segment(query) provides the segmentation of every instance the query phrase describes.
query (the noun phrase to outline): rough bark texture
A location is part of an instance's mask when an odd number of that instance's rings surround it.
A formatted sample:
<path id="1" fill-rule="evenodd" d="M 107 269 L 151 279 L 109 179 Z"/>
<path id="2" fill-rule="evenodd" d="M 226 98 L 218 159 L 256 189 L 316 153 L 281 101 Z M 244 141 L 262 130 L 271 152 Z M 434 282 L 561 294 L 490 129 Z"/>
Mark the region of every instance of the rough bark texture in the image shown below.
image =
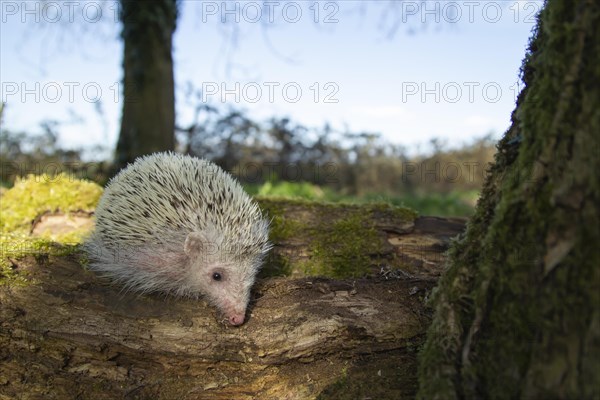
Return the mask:
<path id="1" fill-rule="evenodd" d="M 27 285 L 0 286 L 0 398 L 161 399 L 352 399 L 370 397 L 381 399 L 413 399 L 417 389 L 416 355 L 432 315 L 424 301 L 442 271 L 445 258 L 443 251 L 465 225 L 460 220 L 429 217 L 407 219 L 404 214 L 389 214 L 380 208 L 336 207 L 335 212 L 327 205 L 305 204 L 303 212 L 299 203 L 278 202 L 279 216 L 298 228 L 302 227 L 299 221 L 314 221 L 318 216 L 324 224 L 334 226 L 358 213 L 370 216 L 372 225 L 363 228 L 368 232 L 377 226 L 375 238 L 388 244 L 374 247 L 384 252 L 380 255 L 391 260 L 387 268 L 375 265 L 368 277 L 340 280 L 310 277 L 296 278 L 260 278 L 256 285 L 247 323 L 237 329 L 225 324 L 215 310 L 203 302 L 162 296 L 126 293 L 81 267 L 77 254 L 65 257 L 38 256 L 13 261 L 16 272 L 29 278 Z M 292 235 L 285 241 L 277 242 L 275 251 L 284 254 L 292 247 L 300 254 L 308 253 L 309 242 L 291 241 Z M 32 230 L 61 229 L 57 217 L 37 219 L 40 225 Z"/>
<path id="2" fill-rule="evenodd" d="M 485 398 L 559 398 L 600 399 L 600 251 L 600 178 L 600 3 L 594 0 L 550 0 L 542 12 L 523 67 L 524 88 L 512 117 L 512 126 L 498 145 L 498 153 L 477 208 L 465 235 L 451 250 L 451 263 L 434 296 L 435 314 L 420 361 L 420 399 Z"/>
<path id="3" fill-rule="evenodd" d="M 175 145 L 175 116 L 174 85 L 172 51 L 172 37 L 176 26 L 177 12 L 176 0 L 153 0 L 145 1 L 121 0 L 121 8 L 122 36 L 124 43 L 123 113 L 115 160 L 115 168 L 120 169 L 139 156 L 159 151 L 173 150 Z"/>

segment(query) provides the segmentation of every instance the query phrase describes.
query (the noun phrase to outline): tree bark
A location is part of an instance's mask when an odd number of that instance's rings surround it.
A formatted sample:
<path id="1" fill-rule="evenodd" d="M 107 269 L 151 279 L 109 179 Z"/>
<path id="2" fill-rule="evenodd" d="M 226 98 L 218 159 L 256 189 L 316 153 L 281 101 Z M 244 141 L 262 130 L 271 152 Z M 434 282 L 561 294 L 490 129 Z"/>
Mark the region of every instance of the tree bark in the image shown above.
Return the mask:
<path id="1" fill-rule="evenodd" d="M 248 321 L 239 328 L 228 326 L 213 308 L 201 301 L 128 293 L 81 267 L 77 254 L 64 257 L 35 256 L 13 261 L 15 271 L 28 279 L 27 285 L 0 286 L 0 397 L 108 399 L 123 398 L 150 399 L 251 399 L 360 398 L 371 396 L 382 399 L 410 399 L 417 393 L 416 355 L 431 317 L 424 300 L 443 270 L 444 252 L 453 237 L 463 230 L 464 220 L 428 217 L 410 219 L 365 207 L 361 213 L 370 216 L 378 237 L 389 245 L 376 248 L 399 255 L 391 261 L 404 269 L 375 267 L 368 277 L 337 280 L 316 277 L 288 278 L 260 278 L 255 286 Z M 334 212 L 327 206 L 282 202 L 277 215 L 297 226 L 299 218 L 310 221 L 328 214 L 330 225 L 351 218 L 357 213 L 359 206 L 337 207 Z M 291 251 L 309 253 L 310 242 L 288 240 L 276 242 L 276 251 L 286 255 Z M 39 219 L 38 223 L 57 228 L 59 215 Z M 33 227 L 34 232 L 46 227 Z"/>
<path id="2" fill-rule="evenodd" d="M 512 125 L 498 145 L 498 151 L 474 215 L 463 238 L 452 247 L 449 269 L 440 281 L 434 300 L 435 314 L 420 361 L 420 399 L 521 398 L 570 398 L 585 399 L 600 398 L 600 251 L 600 178 L 600 85 L 600 4 L 593 0 L 550 0 L 539 16 L 537 28 L 522 69 L 525 86 L 512 117 Z"/>
<path id="3" fill-rule="evenodd" d="M 123 85 L 124 91 L 123 111 L 120 132 L 116 150 L 115 165 L 116 170 L 122 168 L 139 156 L 159 151 L 175 150 L 175 110 L 172 47 L 172 37 L 176 26 L 177 12 L 176 0 L 153 0 L 147 1 L 121 0 L 121 7 L 122 36 L 124 44 L 124 55 L 123 64 L 124 74 Z"/>

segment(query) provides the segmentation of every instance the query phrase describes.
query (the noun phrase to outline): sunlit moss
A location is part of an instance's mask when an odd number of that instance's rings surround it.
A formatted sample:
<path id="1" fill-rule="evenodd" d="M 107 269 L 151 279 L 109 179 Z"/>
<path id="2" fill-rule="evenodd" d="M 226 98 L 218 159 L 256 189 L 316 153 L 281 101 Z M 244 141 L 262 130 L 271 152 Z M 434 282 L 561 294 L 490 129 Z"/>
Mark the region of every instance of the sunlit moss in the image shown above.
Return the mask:
<path id="1" fill-rule="evenodd" d="M 66 213 L 79 210 L 90 211 L 94 209 L 102 193 L 102 188 L 94 183 L 73 178 L 65 174 L 52 177 L 47 175 L 30 175 L 26 178 L 17 180 L 14 187 L 4 193 L 0 206 L 0 231 L 11 231 L 23 229 L 29 229 L 32 221 L 43 212 L 50 211 L 54 212 L 58 211 Z"/>
<path id="2" fill-rule="evenodd" d="M 364 216 L 354 214 L 348 218 L 339 220 L 328 227 L 321 225 L 312 230 L 314 239 L 311 245 L 311 261 L 306 266 L 306 272 L 311 275 L 321 275 L 335 277 L 356 277 L 369 274 L 371 263 L 370 255 L 380 252 L 380 242 L 377 231 L 371 222 Z"/>
<path id="3" fill-rule="evenodd" d="M 27 255 L 62 255 L 72 253 L 77 247 L 87 230 L 77 230 L 62 234 L 50 236 L 34 237 L 30 236 L 32 222 L 39 216 L 47 212 L 58 212 L 66 214 L 78 211 L 93 211 L 102 193 L 102 188 L 96 184 L 91 182 L 75 179 L 65 174 L 55 176 L 41 175 L 37 176 L 31 175 L 24 179 L 17 180 L 12 188 L 3 193 L 0 199 L 0 283 L 7 283 L 16 284 L 24 281 L 22 276 L 15 274 L 13 268 L 14 260 Z"/>

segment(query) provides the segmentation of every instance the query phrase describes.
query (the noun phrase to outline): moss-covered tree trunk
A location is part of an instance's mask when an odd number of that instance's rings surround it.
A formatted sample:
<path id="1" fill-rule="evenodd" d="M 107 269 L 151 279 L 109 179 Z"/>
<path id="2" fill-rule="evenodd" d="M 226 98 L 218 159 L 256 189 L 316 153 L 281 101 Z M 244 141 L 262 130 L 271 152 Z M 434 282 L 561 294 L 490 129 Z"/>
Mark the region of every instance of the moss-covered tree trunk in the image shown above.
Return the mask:
<path id="1" fill-rule="evenodd" d="M 115 163 L 118 170 L 139 156 L 158 151 L 173 150 L 175 145 L 174 130 L 175 123 L 173 63 L 172 58 L 172 37 L 176 26 L 177 12 L 176 0 L 157 0 L 145 1 L 121 0 L 122 37 L 124 42 L 124 78 L 123 82 L 124 92 L 123 112 L 120 133 L 117 145 Z"/>
<path id="2" fill-rule="evenodd" d="M 435 314 L 420 360 L 420 399 L 483 398 L 551 398 L 598 399 L 600 394 L 600 84 L 600 3 L 596 0 L 549 0 L 542 12 L 523 67 L 524 88 L 512 117 L 512 125 L 501 142 L 476 212 L 463 238 L 453 247 L 449 269 L 441 280 L 434 298 Z"/>

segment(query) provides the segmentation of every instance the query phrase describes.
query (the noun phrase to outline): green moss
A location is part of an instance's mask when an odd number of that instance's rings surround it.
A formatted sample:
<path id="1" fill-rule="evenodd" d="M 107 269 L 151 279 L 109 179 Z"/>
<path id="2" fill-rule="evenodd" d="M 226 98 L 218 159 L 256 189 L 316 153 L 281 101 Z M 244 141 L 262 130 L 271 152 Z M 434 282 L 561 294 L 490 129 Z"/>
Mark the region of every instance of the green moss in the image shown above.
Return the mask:
<path id="1" fill-rule="evenodd" d="M 65 212 L 83 210 L 90 211 L 94 209 L 102 193 L 102 188 L 91 182 L 75 179 L 65 174 L 52 177 L 47 175 L 36 176 L 32 174 L 25 179 L 17 180 L 14 186 L 3 195 L 0 207 L 0 231 L 11 231 L 25 229 L 29 229 L 32 221 L 39 215 L 47 211 L 58 211 Z"/>
<path id="2" fill-rule="evenodd" d="M 40 256 L 69 254 L 75 252 L 84 235 L 88 231 L 75 231 L 53 237 L 42 237 L 34 238 L 30 236 L 31 224 L 39 215 L 49 211 L 66 213 L 78 211 L 93 211 L 102 193 L 102 188 L 93 183 L 72 178 L 64 174 L 52 177 L 47 175 L 36 176 L 31 175 L 24 179 L 18 180 L 13 187 L 2 195 L 0 203 L 0 284 L 16 284 L 24 282 L 24 278 L 15 274 L 13 261 L 28 255 Z"/>
<path id="3" fill-rule="evenodd" d="M 376 220 L 386 219 L 399 224 L 414 220 L 417 215 L 413 210 L 384 203 L 376 203 L 363 205 L 309 201 L 304 199 L 258 198 L 259 203 L 264 212 L 272 219 L 270 239 L 274 244 L 283 243 L 293 249 L 295 243 L 299 243 L 302 249 L 307 249 L 305 254 L 295 254 L 289 255 L 276 252 L 267 264 L 266 270 L 280 269 L 278 275 L 284 275 L 295 273 L 302 275 L 315 275 L 335 277 L 355 277 L 369 274 L 377 262 L 377 258 L 382 252 L 383 240 L 374 224 Z M 278 267 L 270 268 L 274 262 Z"/>
<path id="4" fill-rule="evenodd" d="M 371 214 L 379 213 L 380 214 L 384 214 L 396 219 L 399 219 L 406 222 L 412 221 L 418 217 L 418 212 L 410 208 L 406 207 L 401 207 L 392 205 L 388 203 L 382 202 L 377 203 L 372 203 L 364 205 L 363 208 L 365 211 Z"/>
<path id="5" fill-rule="evenodd" d="M 314 238 L 310 247 L 311 259 L 305 266 L 306 272 L 310 275 L 320 275 L 340 278 L 345 277 L 356 277 L 366 275 L 370 272 L 371 262 L 371 255 L 379 252 L 381 246 L 377 231 L 368 218 L 368 213 L 364 216 L 357 213 L 347 218 L 336 222 L 330 227 L 320 225 L 311 230 Z"/>
<path id="6" fill-rule="evenodd" d="M 274 182 L 268 181 L 258 188 L 258 195 L 263 196 L 279 196 L 287 198 L 298 198 L 318 200 L 323 198 L 325 194 L 323 190 L 319 186 L 306 182 L 287 182 L 289 181 Z"/>

